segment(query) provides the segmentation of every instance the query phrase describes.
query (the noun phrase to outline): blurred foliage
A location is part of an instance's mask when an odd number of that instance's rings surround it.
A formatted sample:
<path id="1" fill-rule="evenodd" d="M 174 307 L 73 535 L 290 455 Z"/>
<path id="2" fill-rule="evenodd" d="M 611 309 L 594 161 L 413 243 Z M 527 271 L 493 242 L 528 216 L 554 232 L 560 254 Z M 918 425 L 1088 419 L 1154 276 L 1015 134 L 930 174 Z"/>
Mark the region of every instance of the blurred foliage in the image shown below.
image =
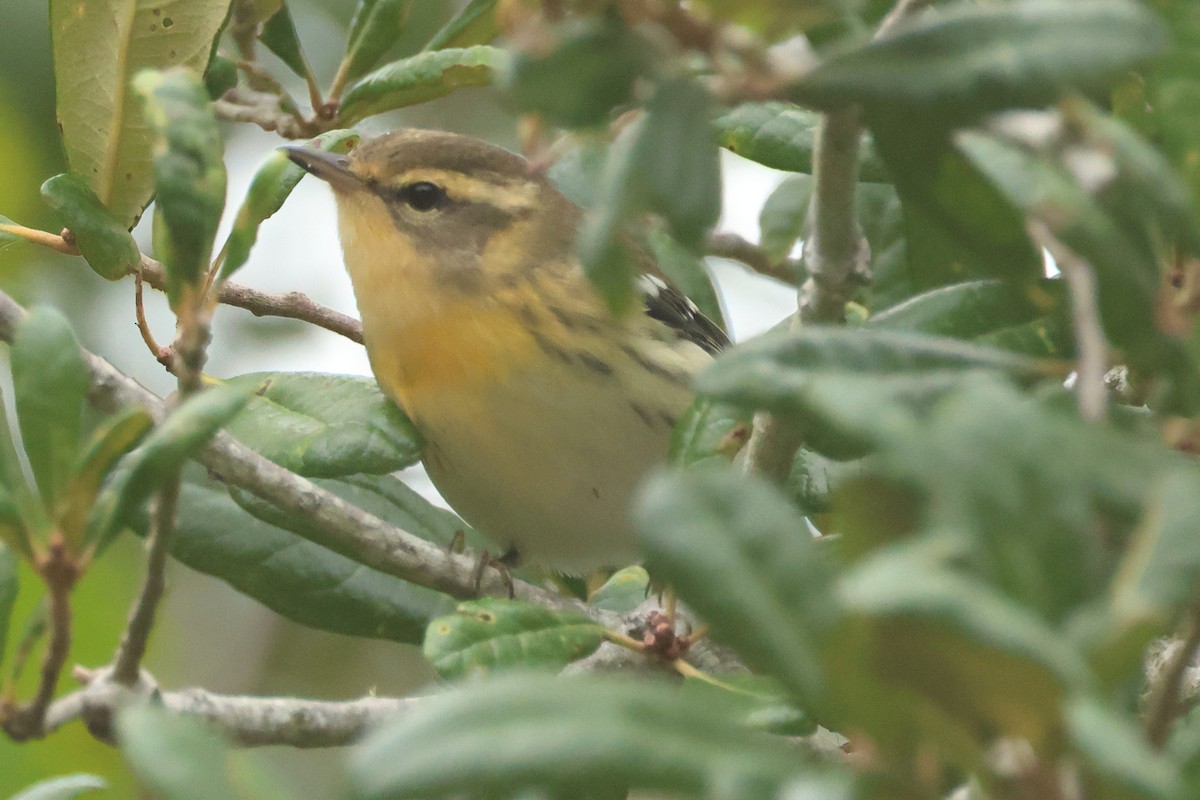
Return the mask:
<path id="1" fill-rule="evenodd" d="M 157 424 L 137 410 L 92 423 L 85 419 L 86 365 L 64 316 L 39 308 L 22 325 L 11 350 L 17 436 L 0 424 L 0 629 L 7 668 L 38 651 L 40 586 L 55 588 L 55 558 L 86 575 L 74 592 L 77 662 L 104 663 L 123 615 L 127 530 L 145 533 L 148 497 L 184 469 L 175 557 L 293 620 L 342 635 L 417 643 L 446 686 L 354 747 L 348 761 L 353 797 L 621 797 L 631 788 L 702 798 L 1019 798 L 1031 796 L 1184 800 L 1200 792 L 1194 696 L 1170 669 L 1144 674 L 1149 643 L 1200 617 L 1196 418 L 1200 403 L 1200 236 L 1196 200 L 1197 10 L 1186 0 L 1026 0 L 934 3 L 875 36 L 886 2 L 714 0 L 702 3 L 359 0 L 318 8 L 280 0 L 197 0 L 175 16 L 145 0 L 103 0 L 85 9 L 53 0 L 50 16 L 63 144 L 70 170 L 42 189 L 93 270 L 116 280 L 139 258 L 127 229 L 155 196 L 155 244 L 175 311 L 247 262 L 261 223 L 282 206 L 301 173 L 275 155 L 257 173 L 224 248 L 215 242 L 226 191 L 221 120 L 256 125 L 342 153 L 357 143 L 348 126 L 391 111 L 419 116 L 471 89 L 520 116 L 514 139 L 584 211 L 576 244 L 582 268 L 614 311 L 632 306 L 635 276 L 651 259 L 720 323 L 720 299 L 701 263 L 721 206 L 720 148 L 789 174 L 760 210 L 759 259 L 776 265 L 811 235 L 809 215 L 822 196 L 821 113 L 860 107 L 863 144 L 839 143 L 859 172 L 853 200 L 874 281 L 855 288 L 844 326 L 780 330 L 725 352 L 697 379 L 698 399 L 674 433 L 669 462 L 642 487 L 634 512 L 646 559 L 585 593 L 596 608 L 630 612 L 663 580 L 755 674 L 661 682 L 546 676 L 615 638 L 584 615 L 498 599 L 458 604 L 316 544 L 311 515 L 265 501 L 185 463 L 222 427 L 281 466 L 313 478 L 340 497 L 441 547 L 481 543 L 467 525 L 386 474 L 414 463 L 422 444 L 411 423 L 369 384 L 332 375 L 245 374 L 190 398 Z M 123 754 L 141 786 L 158 798 L 286 797 L 286 777 L 187 720 L 135 707 L 117 721 Z M 68 751 L 75 729 L 33 746 L 0 745 L 22 785 L 63 771 L 96 770 L 117 793 L 131 786 L 99 744 Z M 804 444 L 779 486 L 730 464 L 760 411 L 798 431 Z M 1105 393 L 1107 420 L 1085 420 L 1064 380 L 1098 342 L 1126 370 L 1128 388 Z M 32 236 L 22 224 L 57 230 L 28 197 L 0 187 L 2 241 Z M 34 157 L 46 107 L 35 104 L 26 126 L 0 130 L 16 155 Z M 853 763 L 796 744 L 820 727 L 847 735 Z M 1094 298 L 1044 272 L 1047 246 L 1067 272 L 1095 279 Z M 328 52 L 306 30 L 318 13 L 336 18 L 340 36 Z M 97 573 L 121 588 L 91 608 Z M 29 790 L 69 796 L 89 778 Z M 0 83 L 0 110 L 20 106 L 15 89 Z M 28 697 L 35 677 L 28 667 L 10 690 Z"/>

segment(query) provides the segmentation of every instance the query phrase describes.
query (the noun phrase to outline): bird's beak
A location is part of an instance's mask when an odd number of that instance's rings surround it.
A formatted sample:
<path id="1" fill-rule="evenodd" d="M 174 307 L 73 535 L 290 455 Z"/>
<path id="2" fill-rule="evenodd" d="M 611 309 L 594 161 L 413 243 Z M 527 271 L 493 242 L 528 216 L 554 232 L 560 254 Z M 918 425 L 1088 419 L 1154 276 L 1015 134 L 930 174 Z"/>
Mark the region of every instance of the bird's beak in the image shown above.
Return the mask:
<path id="1" fill-rule="evenodd" d="M 288 158 L 312 175 L 327 182 L 336 190 L 345 191 L 361 187 L 362 180 L 349 169 L 350 161 L 349 156 L 303 146 L 285 146 L 280 148 L 285 152 Z"/>

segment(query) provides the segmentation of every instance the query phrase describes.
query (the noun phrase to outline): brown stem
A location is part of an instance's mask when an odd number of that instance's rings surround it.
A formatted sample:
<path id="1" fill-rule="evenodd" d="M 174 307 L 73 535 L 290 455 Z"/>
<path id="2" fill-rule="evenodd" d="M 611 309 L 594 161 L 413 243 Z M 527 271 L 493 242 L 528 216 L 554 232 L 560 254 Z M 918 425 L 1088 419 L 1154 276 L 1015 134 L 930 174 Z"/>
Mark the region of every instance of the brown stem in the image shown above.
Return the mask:
<path id="1" fill-rule="evenodd" d="M 144 343 L 158 362 L 164 366 L 169 372 L 173 370 L 174 354 L 169 348 L 160 347 L 153 335 L 146 317 L 143 299 L 143 276 L 140 270 L 135 274 L 135 309 L 136 323 Z"/>
<path id="2" fill-rule="evenodd" d="M 706 253 L 711 256 L 737 261 L 755 272 L 794 286 L 801 271 L 799 265 L 790 259 L 774 260 L 763 249 L 735 233 L 724 232 L 711 234 L 707 243 Z"/>

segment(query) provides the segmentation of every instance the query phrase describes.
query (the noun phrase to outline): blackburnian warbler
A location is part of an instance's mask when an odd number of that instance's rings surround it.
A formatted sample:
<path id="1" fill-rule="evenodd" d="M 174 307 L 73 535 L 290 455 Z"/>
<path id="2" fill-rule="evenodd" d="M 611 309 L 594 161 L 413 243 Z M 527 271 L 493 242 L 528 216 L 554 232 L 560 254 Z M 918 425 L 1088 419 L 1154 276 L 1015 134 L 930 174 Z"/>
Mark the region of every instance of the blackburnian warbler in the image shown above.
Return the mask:
<path id="1" fill-rule="evenodd" d="M 582 212 L 522 157 L 475 139 L 454 134 L 408 129 L 366 141 L 348 156 L 290 146 L 289 157 L 332 187 L 337 201 L 341 242 L 360 311 L 369 358 L 380 386 L 410 417 L 425 439 L 424 463 L 435 486 L 456 511 L 488 537 L 529 561 L 572 574 L 587 574 L 599 566 L 629 563 L 637 557 L 627 505 L 645 471 L 665 459 L 673 426 L 692 400 L 691 379 L 727 341 L 723 332 L 650 268 L 640 282 L 643 303 L 627 315 L 613 315 L 581 270 L 574 250 Z"/>

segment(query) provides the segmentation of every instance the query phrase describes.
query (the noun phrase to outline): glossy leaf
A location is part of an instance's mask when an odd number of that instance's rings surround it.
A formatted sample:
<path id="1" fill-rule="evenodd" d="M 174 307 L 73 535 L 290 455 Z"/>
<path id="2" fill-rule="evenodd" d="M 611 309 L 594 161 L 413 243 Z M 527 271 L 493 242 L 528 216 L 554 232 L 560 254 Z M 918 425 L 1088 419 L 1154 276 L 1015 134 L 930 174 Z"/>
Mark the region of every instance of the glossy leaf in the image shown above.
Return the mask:
<path id="1" fill-rule="evenodd" d="M 514 668 L 556 670 L 593 652 L 606 637 L 606 629 L 578 612 L 546 609 L 523 601 L 484 598 L 479 600 L 459 603 L 453 615 L 433 619 L 426 632 L 423 647 L 424 656 L 442 678 L 451 680 Z"/>
<path id="2" fill-rule="evenodd" d="M 10 800 L 70 800 L 93 791 L 101 790 L 107 788 L 107 783 L 98 776 L 86 774 L 75 774 L 48 779 L 28 787 L 12 797 Z"/>
<path id="3" fill-rule="evenodd" d="M 448 48 L 460 48 L 489 43 L 499 34 L 499 27 L 495 17 L 496 0 L 468 0 L 455 16 L 439 29 L 422 50 L 430 51 Z"/>
<path id="4" fill-rule="evenodd" d="M 658 474 L 645 485 L 635 505 L 634 517 L 651 573 L 668 582 L 695 611 L 712 626 L 715 636 L 734 647 L 751 666 L 776 678 L 807 708 L 817 712 L 829 702 L 820 648 L 822 630 L 838 612 L 829 590 L 830 565 L 809 532 L 802 514 L 765 481 L 740 475 L 730 467 Z"/>
<path id="5" fill-rule="evenodd" d="M 817 769 L 806 765 L 791 746 L 780 740 L 743 729 L 722 714 L 683 700 L 665 685 L 654 681 L 559 679 L 515 675 L 505 679 L 490 680 L 423 700 L 419 706 L 371 734 L 355 751 L 350 764 L 351 783 L 360 798 L 447 796 L 486 789 L 489 793 L 507 793 L 532 786 L 563 791 L 574 797 L 582 785 L 590 790 L 644 788 L 686 796 L 702 796 L 714 786 L 755 788 L 754 796 L 775 797 L 785 783 Z"/>
<path id="6" fill-rule="evenodd" d="M 59 527 L 68 543 L 76 547 L 81 543 L 86 532 L 88 516 L 104 480 L 117 460 L 135 446 L 153 426 L 153 417 L 142 407 L 128 407 L 98 426 L 77 459 L 65 491 L 63 510 L 59 519 Z"/>
<path id="7" fill-rule="evenodd" d="M 173 307 L 177 307 L 185 291 L 194 290 L 206 275 L 212 255 L 213 243 L 225 201 L 226 179 L 221 135 L 203 86 L 194 74 L 183 69 L 165 72 L 144 71 L 134 79 L 134 89 L 143 101 L 146 119 L 155 135 L 153 169 L 156 194 L 156 216 L 162 224 L 163 240 L 156 239 L 156 246 L 165 246 L 167 251 L 159 254 L 167 273 L 167 292 Z"/>
<path id="8" fill-rule="evenodd" d="M 0 540 L 0 666 L 3 666 L 10 623 L 19 588 L 19 578 L 18 569 L 19 565 L 18 554 Z"/>
<path id="9" fill-rule="evenodd" d="M 786 102 L 770 101 L 745 103 L 718 116 L 714 122 L 719 144 L 737 155 L 771 168 L 790 172 L 811 173 L 813 149 L 819 114 Z M 863 181 L 887 181 L 890 174 L 874 153 L 869 138 L 860 145 L 859 158 L 859 179 Z"/>
<path id="10" fill-rule="evenodd" d="M 42 184 L 41 193 L 48 205 L 57 212 L 70 230 L 81 253 L 96 273 L 110 280 L 116 280 L 136 269 L 140 261 L 140 252 L 124 222 L 105 207 L 83 178 L 68 172 L 50 178 Z"/>
<path id="11" fill-rule="evenodd" d="M 895 32 L 825 60 L 797 84 L 794 94 L 804 104 L 826 109 L 861 103 L 869 114 L 886 113 L 919 118 L 929 114 L 949 124 L 1005 107 L 1040 107 L 1052 103 L 1068 88 L 1102 89 L 1125 70 L 1146 61 L 1167 46 L 1166 31 L 1147 7 L 1127 0 L 1097 0 L 1083 4 L 1062 0 L 1024 0 L 1002 5 L 963 2 L 941 8 L 937 14 L 922 15 Z"/>
<path id="12" fill-rule="evenodd" d="M 162 486 L 175 475 L 185 462 L 198 453 L 221 428 L 249 402 L 251 393 L 242 387 L 223 386 L 201 392 L 190 398 L 176 409 L 132 452 L 123 459 L 118 472 L 100 494 L 89 521 L 89 539 L 103 544 L 124 527 L 132 523 L 135 512 Z"/>
<path id="13" fill-rule="evenodd" d="M 395 44 L 403 30 L 405 20 L 411 0 L 359 0 L 351 26 L 347 50 L 339 70 L 349 81 L 356 79 L 375 66 L 387 51 Z"/>
<path id="14" fill-rule="evenodd" d="M 40 305 L 34 309 L 18 328 L 11 351 L 15 400 L 24 449 L 46 509 L 56 514 L 70 478 L 81 436 L 82 415 L 91 381 L 82 353 L 69 323 L 56 309 Z"/>
<path id="15" fill-rule="evenodd" d="M 251 373 L 228 380 L 229 384 L 255 393 L 248 407 L 228 424 L 228 432 L 261 454 L 292 471 L 311 477 L 333 477 L 360 473 L 385 474 L 409 466 L 419 458 L 422 446 L 419 434 L 408 419 L 379 389 L 373 379 L 316 373 Z"/>
<path id="16" fill-rule="evenodd" d="M 807 224 L 809 207 L 813 190 L 813 181 L 809 175 L 795 175 L 787 178 L 769 195 L 759 214 L 760 245 L 770 258 L 777 261 L 789 256 L 804 232 Z"/>
<path id="17" fill-rule="evenodd" d="M 264 24 L 259 35 L 259 40 L 298 76 L 308 78 L 312 73 L 306 57 L 305 57 L 289 7 L 286 2 L 280 4 L 279 8 Z"/>
<path id="18" fill-rule="evenodd" d="M 604 124 L 612 115 L 613 109 L 629 103 L 634 82 L 646 68 L 646 45 L 638 41 L 615 14 L 587 18 L 559 31 L 561 39 L 547 52 L 517 52 L 508 71 L 506 83 L 511 101 L 519 111 L 541 113 L 550 123 L 567 127 L 586 127 Z"/>
<path id="19" fill-rule="evenodd" d="M 234 501 L 226 485 L 209 477 L 202 468 L 190 464 L 184 471 L 178 526 L 172 544 L 172 556 L 193 569 L 217 578 L 283 616 L 308 627 L 340 634 L 419 644 L 431 619 L 453 611 L 454 601 L 447 596 L 372 569 L 305 539 L 283 526 L 272 524 L 283 520 L 280 512 L 269 513 L 266 504 Z M 342 480 L 318 480 L 319 485 L 348 501 L 427 540 L 447 544 L 455 531 L 466 528 L 452 513 L 436 508 L 391 476 Z M 472 546 L 481 545 L 476 533 L 466 537 Z M 139 520 L 134 527 L 140 534 L 145 532 L 145 520 Z"/>
<path id="20" fill-rule="evenodd" d="M 491 85 L 497 69 L 505 62 L 506 52 L 497 48 L 481 45 L 464 48 L 451 48 L 421 53 L 386 65 L 360 79 L 347 90 L 341 102 L 340 118 L 346 126 L 378 113 L 425 102 L 450 93 L 459 87 Z"/>
<path id="21" fill-rule="evenodd" d="M 255 173 L 226 242 L 220 276 L 223 281 L 244 265 L 257 238 L 259 228 L 263 222 L 276 213 L 306 172 L 294 163 L 281 151 L 275 151 Z M 357 146 L 360 137 L 357 133 L 346 130 L 335 130 L 323 134 L 305 143 L 309 147 L 345 154 Z"/>
<path id="22" fill-rule="evenodd" d="M 607 581 L 589 596 L 588 603 L 596 608 L 622 614 L 630 613 L 650 597 L 651 590 L 649 574 L 643 567 L 637 565 L 621 569 L 611 575 Z"/>
<path id="23" fill-rule="evenodd" d="M 207 65 L 213 40 L 225 20 L 231 0 L 203 0 L 165 5 L 157 0 L 90 0 L 82 4 L 71 0 L 54 0 L 50 4 L 50 26 L 54 53 L 57 118 L 70 171 L 84 178 L 97 197 L 127 229 L 137 220 L 152 194 L 151 133 L 141 107 L 128 87 L 131 78 L 143 69 L 185 66 L 200 73 Z"/>

